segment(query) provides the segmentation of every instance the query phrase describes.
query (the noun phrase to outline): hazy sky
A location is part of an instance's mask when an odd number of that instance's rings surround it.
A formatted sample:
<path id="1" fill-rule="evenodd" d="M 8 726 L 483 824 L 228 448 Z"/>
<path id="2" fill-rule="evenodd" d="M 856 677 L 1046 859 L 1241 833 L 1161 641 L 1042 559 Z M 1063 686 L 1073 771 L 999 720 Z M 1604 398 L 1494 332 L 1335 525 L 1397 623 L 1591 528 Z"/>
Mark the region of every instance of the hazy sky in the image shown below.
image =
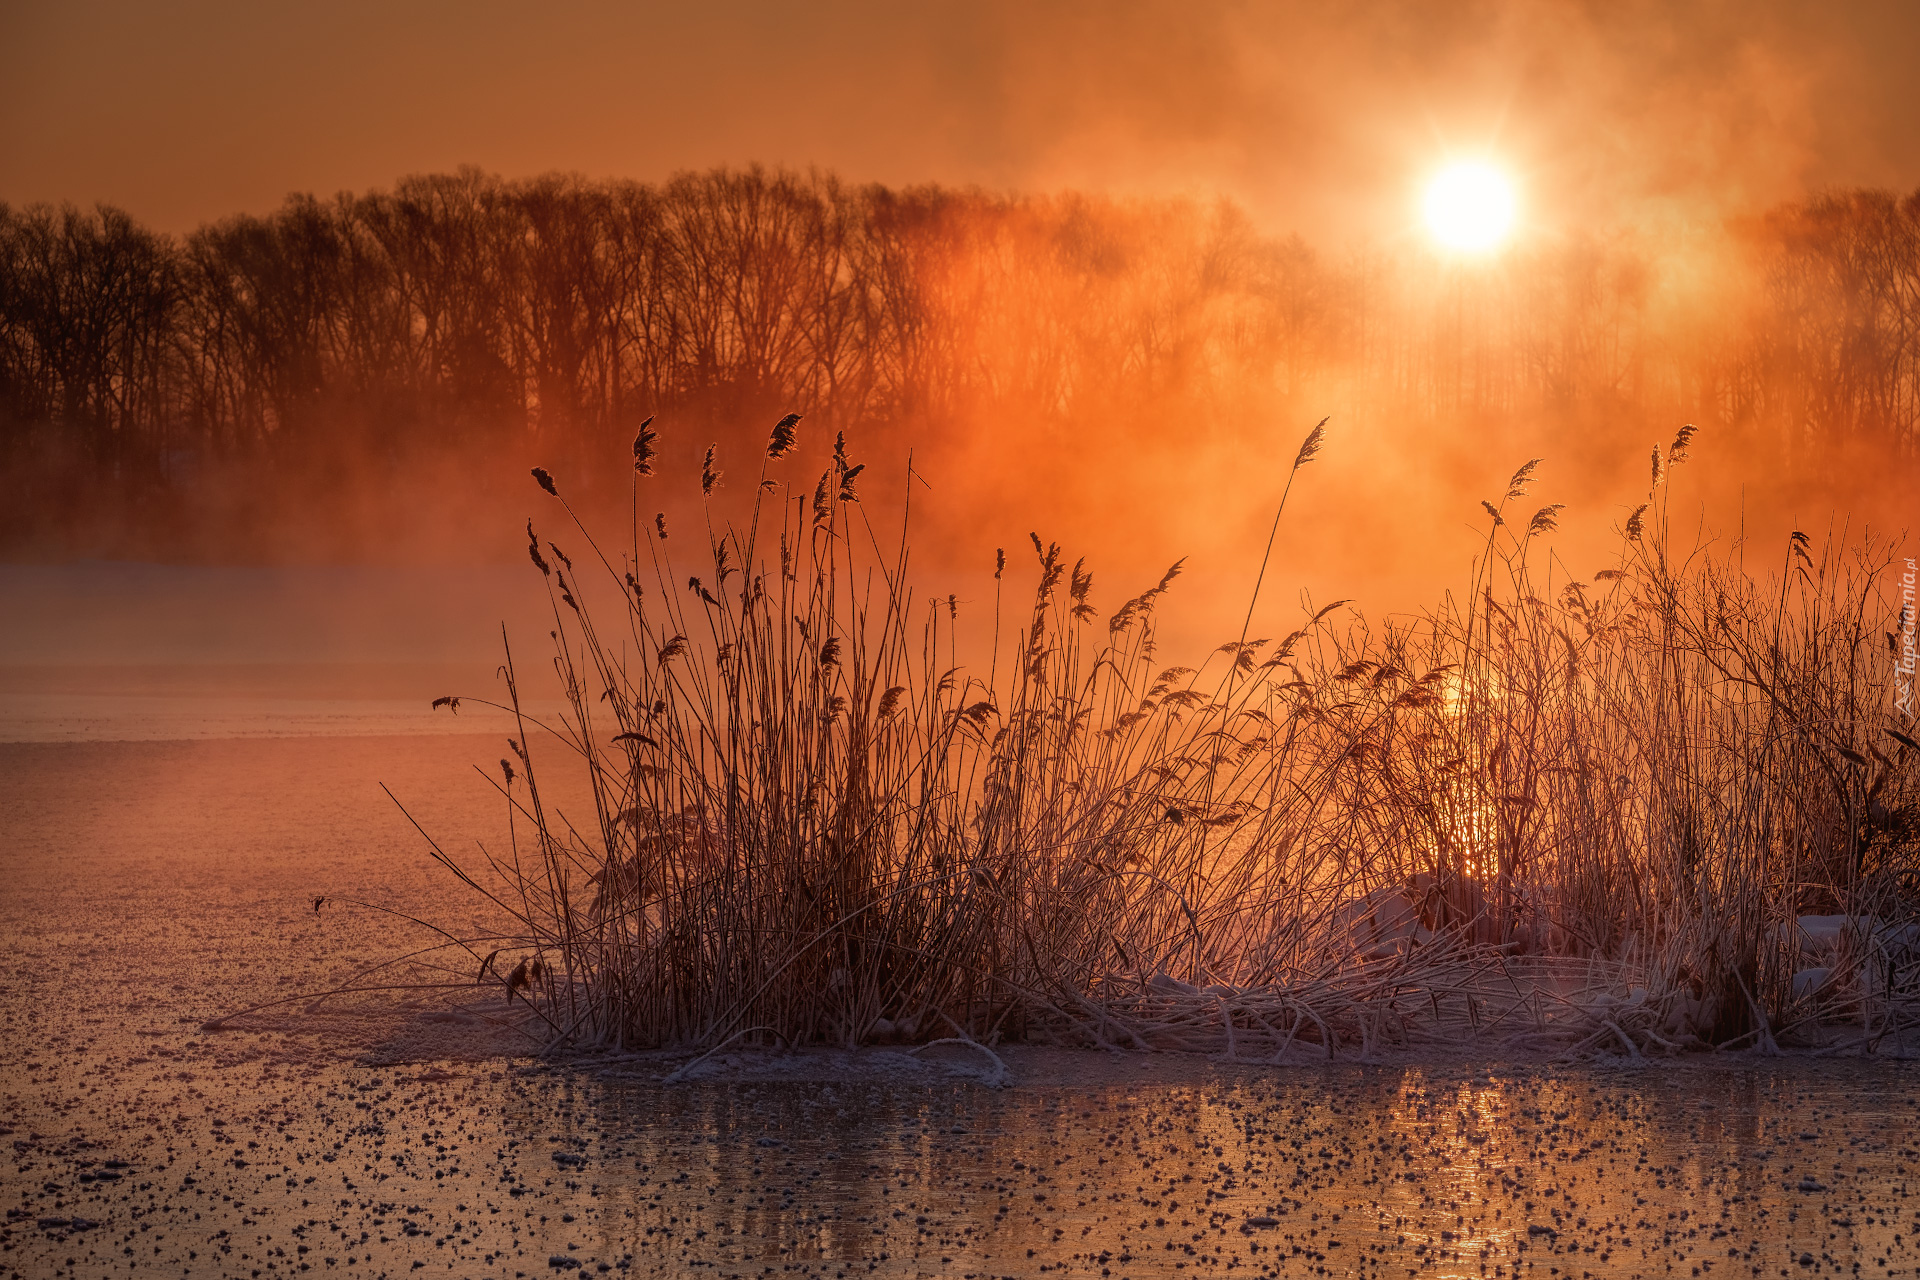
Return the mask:
<path id="1" fill-rule="evenodd" d="M 1390 232 L 1409 221 L 1413 187 L 1446 151 L 1494 151 L 1522 172 L 1537 224 L 1595 221 L 1646 208 L 1686 211 L 1747 207 L 1825 184 L 1920 185 L 1920 5 L 1913 0 L 1705 3 L 1581 0 L 1315 0 L 1309 3 L 820 0 L 816 3 L 587 3 L 223 0 L 0 0 L 0 201 L 113 202 L 174 231 L 236 210 L 265 211 L 290 192 L 382 187 L 401 174 L 474 164 L 512 176 L 559 169 L 646 178 L 724 163 L 821 164 L 855 180 L 1228 193 L 1269 226 L 1319 237 Z"/>

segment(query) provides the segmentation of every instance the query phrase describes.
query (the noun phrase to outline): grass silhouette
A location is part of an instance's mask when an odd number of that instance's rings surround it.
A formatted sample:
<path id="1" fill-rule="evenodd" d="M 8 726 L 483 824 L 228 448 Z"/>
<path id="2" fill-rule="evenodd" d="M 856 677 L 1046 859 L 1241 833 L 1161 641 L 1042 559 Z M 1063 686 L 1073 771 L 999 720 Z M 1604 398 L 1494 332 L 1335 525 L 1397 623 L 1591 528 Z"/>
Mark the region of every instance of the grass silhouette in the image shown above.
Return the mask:
<path id="1" fill-rule="evenodd" d="M 529 557 L 548 583 L 568 716 L 543 727 L 522 712 L 510 654 L 506 702 L 521 722 L 496 784 L 512 809 L 514 845 L 457 872 L 515 916 L 518 931 L 481 968 L 538 1009 L 553 1043 L 609 1047 L 1024 1040 L 1130 1048 L 1210 1049 L 1243 1058 L 1460 1042 L 1634 1054 L 1814 1041 L 1871 1046 L 1920 1014 L 1920 857 L 1915 745 L 1895 707 L 1883 546 L 1792 539 L 1771 574 L 1670 545 L 1667 493 L 1694 431 L 1654 454 L 1646 502 L 1620 528 L 1616 561 L 1586 581 L 1553 581 L 1544 547 L 1560 508 L 1524 509 L 1535 461 L 1518 469 L 1495 504 L 1468 589 L 1414 622 L 1375 629 L 1342 601 L 1282 638 L 1227 641 L 1196 669 L 1157 660 L 1154 621 L 1182 566 L 1102 617 L 1086 562 L 1033 538 L 1038 584 L 1023 612 L 996 617 L 985 679 L 956 662 L 957 602 L 915 596 L 906 535 L 885 546 L 862 510 L 843 437 L 818 480 L 791 488 L 767 476 L 800 430 L 792 414 L 774 428 L 746 523 L 698 530 L 691 559 L 674 558 L 685 534 L 642 511 L 656 433 L 641 428 L 630 541 L 610 555 L 576 517 L 573 553 L 529 530 Z M 577 825 L 543 802 L 536 736 L 590 777 L 595 811 Z M 613 619 L 588 609 L 582 574 L 604 575 L 623 603 Z M 1324 442 L 1319 426 L 1298 452 L 1288 483 Z M 700 482 L 710 496 L 721 475 L 709 449 Z"/>

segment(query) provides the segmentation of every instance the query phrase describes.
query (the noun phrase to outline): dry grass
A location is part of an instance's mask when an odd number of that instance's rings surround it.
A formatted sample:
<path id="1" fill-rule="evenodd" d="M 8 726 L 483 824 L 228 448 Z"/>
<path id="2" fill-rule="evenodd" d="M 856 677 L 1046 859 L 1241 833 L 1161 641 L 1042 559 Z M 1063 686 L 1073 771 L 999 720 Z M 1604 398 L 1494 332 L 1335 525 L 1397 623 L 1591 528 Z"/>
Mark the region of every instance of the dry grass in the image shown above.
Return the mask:
<path id="1" fill-rule="evenodd" d="M 1034 539 L 1039 581 L 1029 610 L 996 618 L 986 673 L 957 665 L 957 605 L 912 593 L 906 544 L 882 546 L 861 511 L 843 444 L 827 472 L 791 496 L 764 481 L 744 527 L 700 530 L 692 562 L 672 559 L 686 533 L 643 518 L 638 484 L 630 544 L 610 559 L 582 526 L 573 554 L 531 536 L 530 556 L 549 582 L 570 716 L 551 728 L 593 783 L 592 821 L 575 826 L 546 806 L 526 720 L 498 780 L 515 817 L 515 845 L 464 876 L 517 917 L 521 933 L 488 967 L 540 1011 L 555 1043 L 625 1048 L 749 1039 L 790 1044 L 1002 1039 L 1221 1051 L 1245 1058 L 1456 1041 L 1638 1053 L 1776 1044 L 1843 1017 L 1868 1046 L 1916 1013 L 1916 756 L 1894 709 L 1884 551 L 1797 536 L 1771 572 L 1670 550 L 1664 494 L 1692 430 L 1654 461 L 1648 501 L 1622 529 L 1617 565 L 1589 583 L 1555 581 L 1542 548 L 1559 508 L 1524 514 L 1530 462 L 1495 504 L 1469 590 L 1417 624 L 1376 631 L 1343 605 L 1324 609 L 1278 642 L 1241 636 L 1193 670 L 1155 657 L 1154 617 L 1179 570 L 1102 617 L 1085 565 Z M 605 574 L 625 604 L 606 622 L 587 609 L 578 573 Z M 794 447 L 796 418 L 775 427 L 769 459 Z M 1795 924 L 1805 916 L 1840 917 L 1812 941 Z M 638 472 L 651 474 L 649 430 L 635 445 Z M 710 449 L 701 486 L 719 481 Z"/>

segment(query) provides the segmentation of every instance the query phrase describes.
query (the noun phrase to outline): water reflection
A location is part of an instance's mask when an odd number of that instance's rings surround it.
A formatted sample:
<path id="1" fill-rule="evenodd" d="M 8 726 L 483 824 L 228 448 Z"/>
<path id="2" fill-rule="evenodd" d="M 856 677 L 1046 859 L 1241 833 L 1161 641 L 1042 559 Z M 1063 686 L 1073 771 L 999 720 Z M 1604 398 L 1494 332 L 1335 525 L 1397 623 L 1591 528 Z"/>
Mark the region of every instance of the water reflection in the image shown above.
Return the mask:
<path id="1" fill-rule="evenodd" d="M 1914 1274 L 1916 1219 L 1906 1203 L 1916 1112 L 1911 1072 L 1885 1067 L 1868 1077 L 1802 1068 L 1548 1075 L 1347 1067 L 1315 1072 L 1243 1073 L 1179 1087 L 1114 1084 L 988 1091 L 971 1085 L 711 1084 L 669 1091 L 643 1082 L 547 1082 L 519 1087 L 506 1122 L 519 1152 L 508 1190 L 530 1227 L 570 1212 L 580 1233 L 551 1246 L 568 1264 L 646 1274 L 1021 1275 L 1177 1276 L 1238 1270 L 1251 1274 L 1570 1277 L 1687 1274 Z"/>

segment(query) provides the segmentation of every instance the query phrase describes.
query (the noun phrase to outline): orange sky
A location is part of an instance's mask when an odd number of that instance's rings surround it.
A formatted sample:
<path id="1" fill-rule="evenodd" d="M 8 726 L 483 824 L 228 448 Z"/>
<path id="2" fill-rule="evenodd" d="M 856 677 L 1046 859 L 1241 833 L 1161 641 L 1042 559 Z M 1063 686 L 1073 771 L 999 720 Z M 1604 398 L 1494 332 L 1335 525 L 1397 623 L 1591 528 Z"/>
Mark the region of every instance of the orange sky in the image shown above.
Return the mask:
<path id="1" fill-rule="evenodd" d="M 14 0 L 0 7 L 0 201 L 110 201 L 167 230 L 275 205 L 286 192 L 384 186 L 400 174 L 473 164 L 511 176 L 556 169 L 647 178 L 724 163 L 822 164 L 852 179 L 1224 192 L 1245 202 L 1265 224 L 1323 240 L 1394 233 L 1411 221 L 1412 187 L 1446 148 L 1495 148 L 1524 173 L 1536 225 L 1604 221 L 1652 209 L 1693 214 L 1787 198 L 1819 184 L 1915 185 L 1920 171 L 1920 9 L 1909 0 L 1673 4 L 1639 0 L 1270 4 L 1091 0 L 558 5 L 340 0 L 321 5 L 113 0 Z"/>

